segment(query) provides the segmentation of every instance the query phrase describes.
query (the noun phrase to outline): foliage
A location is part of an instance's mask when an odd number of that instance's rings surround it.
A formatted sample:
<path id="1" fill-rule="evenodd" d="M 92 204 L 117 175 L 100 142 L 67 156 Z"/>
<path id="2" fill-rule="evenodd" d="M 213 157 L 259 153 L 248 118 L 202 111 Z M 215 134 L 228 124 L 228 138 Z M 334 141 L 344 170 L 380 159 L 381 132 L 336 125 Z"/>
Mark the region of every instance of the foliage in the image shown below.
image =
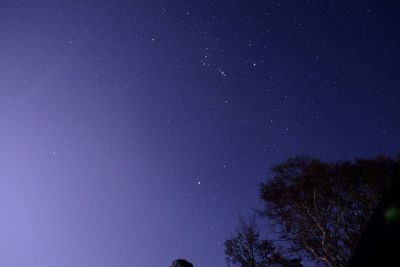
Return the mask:
<path id="1" fill-rule="evenodd" d="M 300 267 L 301 265 L 299 259 L 286 259 L 283 255 L 270 241 L 261 239 L 260 234 L 255 225 L 255 218 L 253 217 L 250 221 L 245 221 L 242 217 L 240 226 L 236 231 L 236 235 L 225 242 L 225 251 L 227 263 L 244 267 L 265 267 L 269 266 L 284 267 Z"/>
<path id="2" fill-rule="evenodd" d="M 323 162 L 317 159 L 311 159 L 304 157 L 290 158 L 285 162 L 272 168 L 274 175 L 272 179 L 261 185 L 261 198 L 266 206 L 259 212 L 274 221 L 277 230 L 282 238 L 291 242 L 292 246 L 291 251 L 304 254 L 322 266 L 328 266 L 341 267 L 345 265 L 363 229 L 382 195 L 396 177 L 400 174 L 399 161 L 386 157 L 379 157 L 371 160 L 357 159 L 353 161 Z"/>
<path id="3" fill-rule="evenodd" d="M 170 267 L 193 267 L 193 264 L 184 259 L 178 259 L 171 263 Z"/>

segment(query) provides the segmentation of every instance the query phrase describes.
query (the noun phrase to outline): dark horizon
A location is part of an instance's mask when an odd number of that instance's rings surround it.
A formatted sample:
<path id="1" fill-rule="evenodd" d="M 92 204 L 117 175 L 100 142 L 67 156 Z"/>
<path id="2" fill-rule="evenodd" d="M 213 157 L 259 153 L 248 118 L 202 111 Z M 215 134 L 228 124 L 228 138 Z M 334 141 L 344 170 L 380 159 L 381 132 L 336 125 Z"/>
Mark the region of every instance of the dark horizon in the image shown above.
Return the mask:
<path id="1" fill-rule="evenodd" d="M 258 185 L 270 176 L 270 167 L 300 153 L 326 160 L 351 159 L 355 157 L 374 157 L 381 154 L 393 156 L 400 152 L 400 4 L 395 1 L 201 1 L 102 1 L 6 1 L 0 6 L 0 128 L 0 265 L 18 267 L 142 266 L 149 267 L 168 266 L 174 259 L 185 258 L 198 267 L 225 267 L 224 242 L 235 230 L 239 214 L 248 215 L 259 205 Z"/>

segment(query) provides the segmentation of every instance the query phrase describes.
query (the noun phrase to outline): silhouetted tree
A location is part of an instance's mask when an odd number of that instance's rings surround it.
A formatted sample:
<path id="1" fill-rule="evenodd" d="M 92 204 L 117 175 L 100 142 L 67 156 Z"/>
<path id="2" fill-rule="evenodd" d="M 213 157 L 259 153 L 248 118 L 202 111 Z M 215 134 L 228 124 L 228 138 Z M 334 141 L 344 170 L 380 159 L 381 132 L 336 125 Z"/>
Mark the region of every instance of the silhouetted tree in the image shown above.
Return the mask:
<path id="1" fill-rule="evenodd" d="M 393 267 L 400 267 L 400 242 L 399 244 L 400 236 L 400 180 L 397 180 L 390 188 L 383 197 L 374 211 L 372 216 L 364 230 L 351 257 L 346 266 L 349 267 L 374 267 L 378 266 Z"/>
<path id="2" fill-rule="evenodd" d="M 255 216 L 253 218 L 247 221 L 241 217 L 240 221 L 240 225 L 236 230 L 235 236 L 225 241 L 225 250 L 226 260 L 229 265 L 233 264 L 242 267 L 266 267 L 270 266 L 283 267 L 301 267 L 300 259 L 286 259 L 283 255 L 270 241 L 261 239 L 259 230 L 257 228 L 255 222 Z"/>
<path id="3" fill-rule="evenodd" d="M 290 241 L 292 245 L 291 251 L 304 254 L 316 261 L 318 265 L 340 267 L 344 266 L 350 255 L 363 229 L 382 195 L 400 173 L 399 162 L 387 157 L 379 157 L 371 160 L 357 159 L 353 161 L 323 162 L 317 159 L 309 159 L 304 157 L 290 158 L 283 163 L 273 167 L 274 176 L 268 182 L 261 184 L 261 198 L 266 205 L 261 214 L 270 218 L 276 223 L 276 229 L 283 239 Z"/>
<path id="4" fill-rule="evenodd" d="M 184 259 L 178 259 L 171 263 L 170 267 L 194 267 L 193 264 Z"/>

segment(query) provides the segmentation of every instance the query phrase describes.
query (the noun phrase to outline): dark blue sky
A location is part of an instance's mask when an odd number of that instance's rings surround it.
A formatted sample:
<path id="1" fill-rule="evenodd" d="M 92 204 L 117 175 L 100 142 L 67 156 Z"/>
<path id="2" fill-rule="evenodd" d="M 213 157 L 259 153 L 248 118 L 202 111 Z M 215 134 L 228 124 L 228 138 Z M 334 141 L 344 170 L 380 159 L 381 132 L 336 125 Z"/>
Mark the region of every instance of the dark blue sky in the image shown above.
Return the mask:
<path id="1" fill-rule="evenodd" d="M 196 267 L 225 266 L 223 241 L 233 233 L 239 214 L 250 214 L 252 209 L 258 207 L 258 184 L 270 175 L 269 168 L 291 156 L 305 154 L 327 160 L 347 159 L 397 153 L 400 146 L 400 7 L 393 1 L 179 1 L 175 0 L 155 1 L 10 1 L 1 2 L 0 12 L 0 265 L 17 267 L 124 266 L 161 267 L 182 256 L 193 262 Z"/>

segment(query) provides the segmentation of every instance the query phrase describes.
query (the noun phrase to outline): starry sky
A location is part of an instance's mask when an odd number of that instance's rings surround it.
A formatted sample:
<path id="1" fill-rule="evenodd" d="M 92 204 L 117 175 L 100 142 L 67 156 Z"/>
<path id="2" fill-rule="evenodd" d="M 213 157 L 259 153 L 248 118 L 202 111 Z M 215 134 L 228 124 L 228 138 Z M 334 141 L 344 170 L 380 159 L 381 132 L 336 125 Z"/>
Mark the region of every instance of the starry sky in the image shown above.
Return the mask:
<path id="1" fill-rule="evenodd" d="M 167 266 L 175 258 L 186 258 L 199 267 L 226 267 L 222 244 L 233 232 L 240 214 L 249 214 L 260 205 L 258 198 L 258 184 L 270 176 L 269 167 L 301 153 L 326 160 L 351 159 L 356 156 L 371 157 L 381 154 L 395 155 L 400 149 L 400 5 L 394 1 L 324 1 L 234 0 L 230 1 L 138 0 L 24 1 L 2 0 L 0 9 L 0 266 L 81 267 Z"/>

